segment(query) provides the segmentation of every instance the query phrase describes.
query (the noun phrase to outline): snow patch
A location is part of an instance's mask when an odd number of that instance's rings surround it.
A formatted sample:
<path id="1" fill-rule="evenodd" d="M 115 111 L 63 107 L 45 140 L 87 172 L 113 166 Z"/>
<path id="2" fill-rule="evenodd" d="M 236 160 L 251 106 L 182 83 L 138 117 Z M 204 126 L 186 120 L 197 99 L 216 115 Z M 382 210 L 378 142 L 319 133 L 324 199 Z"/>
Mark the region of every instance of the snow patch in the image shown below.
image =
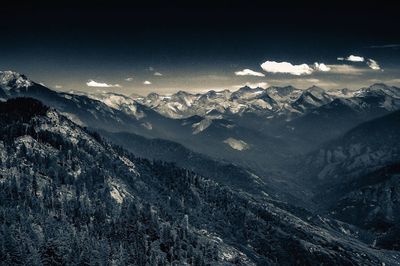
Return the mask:
<path id="1" fill-rule="evenodd" d="M 132 172 L 136 174 L 136 175 L 140 175 L 139 174 L 136 169 L 136 167 L 132 161 L 127 158 L 123 156 L 120 156 L 119 159 L 127 166 L 128 166 L 130 172 Z"/>
<path id="2" fill-rule="evenodd" d="M 211 124 L 212 123 L 212 119 L 204 118 L 206 119 L 201 120 L 200 122 L 196 123 L 193 124 L 192 127 L 194 129 L 193 134 L 197 134 L 203 131 L 208 128 Z"/>
<path id="3" fill-rule="evenodd" d="M 140 124 L 142 125 L 142 126 L 149 130 L 153 130 L 151 129 L 153 128 L 151 123 L 149 122 L 145 122 Z"/>
<path id="4" fill-rule="evenodd" d="M 234 138 L 229 138 L 225 140 L 224 139 L 224 143 L 228 144 L 232 149 L 238 150 L 240 151 L 249 149 L 249 145 L 245 142 L 243 140 L 239 140 Z"/>
<path id="5" fill-rule="evenodd" d="M 111 197 L 120 204 L 122 203 L 124 198 L 119 191 L 115 186 L 112 186 L 112 190 L 110 192 Z"/>
<path id="6" fill-rule="evenodd" d="M 110 195 L 117 203 L 121 204 L 126 197 L 133 197 L 128 191 L 125 185 L 120 181 L 116 179 L 110 177 L 109 181 L 108 181 L 110 189 Z"/>

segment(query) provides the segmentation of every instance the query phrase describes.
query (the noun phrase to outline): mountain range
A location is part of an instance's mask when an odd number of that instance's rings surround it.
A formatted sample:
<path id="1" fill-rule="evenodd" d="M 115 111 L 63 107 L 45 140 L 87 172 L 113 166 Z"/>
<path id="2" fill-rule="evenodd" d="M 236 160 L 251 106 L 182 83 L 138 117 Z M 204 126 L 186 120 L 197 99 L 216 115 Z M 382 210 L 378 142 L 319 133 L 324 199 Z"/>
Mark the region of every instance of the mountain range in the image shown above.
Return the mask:
<path id="1" fill-rule="evenodd" d="M 1 127 L 0 158 L 1 165 L 0 182 L 0 260 L 7 265 L 54 265 L 94 263 L 100 265 L 231 265 L 399 265 L 400 257 L 399 221 L 399 162 L 400 88 L 378 84 L 352 91 L 346 89 L 331 91 L 314 86 L 304 90 L 291 87 L 241 88 L 236 91 L 211 91 L 195 94 L 182 91 L 166 96 L 152 93 L 145 97 L 108 93 L 57 92 L 12 71 L 2 71 L 0 75 L 0 123 Z"/>

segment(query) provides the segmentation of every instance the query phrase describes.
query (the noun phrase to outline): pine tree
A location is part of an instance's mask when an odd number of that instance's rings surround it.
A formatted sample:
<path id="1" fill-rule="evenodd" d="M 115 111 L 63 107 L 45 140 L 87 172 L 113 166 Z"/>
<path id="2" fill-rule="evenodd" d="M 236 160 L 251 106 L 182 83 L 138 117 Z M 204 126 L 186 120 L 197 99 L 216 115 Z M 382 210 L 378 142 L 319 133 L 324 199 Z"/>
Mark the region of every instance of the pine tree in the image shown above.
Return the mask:
<path id="1" fill-rule="evenodd" d="M 64 265 L 65 262 L 63 260 L 63 254 L 61 254 L 60 248 L 61 244 L 59 243 L 57 239 L 48 239 L 44 244 L 41 249 L 41 260 L 44 266 L 53 266 Z"/>

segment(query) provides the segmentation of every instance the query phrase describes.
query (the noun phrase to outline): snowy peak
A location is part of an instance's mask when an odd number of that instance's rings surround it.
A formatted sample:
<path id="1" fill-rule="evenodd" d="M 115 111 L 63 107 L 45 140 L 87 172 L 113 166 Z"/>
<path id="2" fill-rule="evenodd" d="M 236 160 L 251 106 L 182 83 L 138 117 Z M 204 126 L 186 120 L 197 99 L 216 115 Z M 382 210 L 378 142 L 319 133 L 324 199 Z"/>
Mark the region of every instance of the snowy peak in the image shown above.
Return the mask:
<path id="1" fill-rule="evenodd" d="M 331 89 L 327 91 L 328 94 L 334 97 L 339 98 L 347 98 L 354 97 L 356 92 L 356 91 L 348 89 L 349 88 L 344 88 L 340 89 Z"/>
<path id="2" fill-rule="evenodd" d="M 360 96 L 368 96 L 381 95 L 386 96 L 384 95 L 390 96 L 396 98 L 400 98 L 400 88 L 393 86 L 389 86 L 383 83 L 376 83 L 366 88 L 363 88 L 355 95 Z"/>
<path id="3" fill-rule="evenodd" d="M 183 91 L 178 91 L 178 92 L 172 95 L 171 96 L 171 100 L 174 101 L 178 102 L 184 106 L 186 107 L 190 107 L 193 103 L 198 97 L 199 96 Z"/>
<path id="4" fill-rule="evenodd" d="M 28 87 L 32 85 L 34 83 L 28 79 L 25 75 L 17 73 L 18 72 L 8 71 L 0 71 L 0 86 L 5 87 L 5 89 Z"/>
<path id="5" fill-rule="evenodd" d="M 298 91 L 300 91 L 292 86 L 279 87 L 273 86 L 272 86 L 266 89 L 266 90 L 268 94 L 273 95 L 277 95 L 283 97 L 290 95 L 292 93 L 297 90 Z"/>
<path id="6" fill-rule="evenodd" d="M 323 94 L 325 92 L 324 89 L 321 88 L 315 85 L 312 86 L 305 90 L 312 93 L 316 93 Z"/>
<path id="7" fill-rule="evenodd" d="M 202 95 L 201 95 L 199 99 L 201 100 L 212 99 L 216 99 L 221 97 L 222 95 L 222 94 L 215 91 L 216 90 L 211 90 L 209 91 L 208 91 Z"/>
<path id="8" fill-rule="evenodd" d="M 108 106 L 114 109 L 116 109 L 122 111 L 127 114 L 133 116 L 137 119 L 141 119 L 141 118 L 145 117 L 145 113 L 141 111 L 139 105 L 133 98 L 120 94 L 109 92 L 108 93 L 92 94 L 87 94 L 86 96 L 95 100 L 102 102 Z"/>
<path id="9" fill-rule="evenodd" d="M 281 103 L 282 104 L 289 103 L 295 100 L 300 96 L 303 91 L 292 86 L 288 86 L 282 87 L 270 86 L 272 87 L 267 88 L 266 91 L 269 96 L 276 101 Z"/>
<path id="10" fill-rule="evenodd" d="M 304 91 L 300 96 L 293 104 L 292 107 L 300 111 L 305 111 L 311 108 L 319 107 L 332 101 L 333 97 L 326 93 L 323 89 L 316 86 L 312 86 Z"/>
<path id="11" fill-rule="evenodd" d="M 258 87 L 253 89 L 248 86 L 245 86 L 236 91 L 231 94 L 231 100 L 239 99 L 246 100 L 257 98 L 257 96 L 265 92 L 266 91 L 262 88 Z"/>

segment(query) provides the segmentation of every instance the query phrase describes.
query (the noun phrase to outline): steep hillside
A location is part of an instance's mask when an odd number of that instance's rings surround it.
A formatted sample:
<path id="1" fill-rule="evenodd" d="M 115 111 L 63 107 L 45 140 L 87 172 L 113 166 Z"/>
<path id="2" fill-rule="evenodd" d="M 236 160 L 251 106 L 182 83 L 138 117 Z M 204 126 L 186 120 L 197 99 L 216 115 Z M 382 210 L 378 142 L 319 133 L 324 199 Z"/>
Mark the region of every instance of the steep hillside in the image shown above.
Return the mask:
<path id="1" fill-rule="evenodd" d="M 302 175 L 312 180 L 313 183 L 319 186 L 323 185 L 328 186 L 340 182 L 346 182 L 353 178 L 372 171 L 386 165 L 400 160 L 400 137 L 399 133 L 400 127 L 400 111 L 396 111 L 390 114 L 370 121 L 357 126 L 341 137 L 334 140 L 324 145 L 318 150 L 307 157 L 306 161 L 301 163 L 303 168 Z"/>
<path id="2" fill-rule="evenodd" d="M 286 180 L 282 179 L 277 176 L 269 175 L 259 176 L 253 173 L 251 169 L 242 167 L 224 160 L 213 158 L 193 151 L 188 149 L 182 145 L 174 142 L 161 139 L 148 139 L 141 136 L 125 132 L 114 133 L 103 131 L 98 132 L 114 143 L 121 146 L 140 157 L 152 160 L 160 160 L 174 163 L 178 166 L 193 171 L 213 180 L 230 187 L 250 194 L 254 196 L 259 196 L 264 197 L 268 195 L 278 200 L 282 200 L 288 202 L 298 205 L 306 205 L 307 198 L 301 188 L 290 180 Z"/>

